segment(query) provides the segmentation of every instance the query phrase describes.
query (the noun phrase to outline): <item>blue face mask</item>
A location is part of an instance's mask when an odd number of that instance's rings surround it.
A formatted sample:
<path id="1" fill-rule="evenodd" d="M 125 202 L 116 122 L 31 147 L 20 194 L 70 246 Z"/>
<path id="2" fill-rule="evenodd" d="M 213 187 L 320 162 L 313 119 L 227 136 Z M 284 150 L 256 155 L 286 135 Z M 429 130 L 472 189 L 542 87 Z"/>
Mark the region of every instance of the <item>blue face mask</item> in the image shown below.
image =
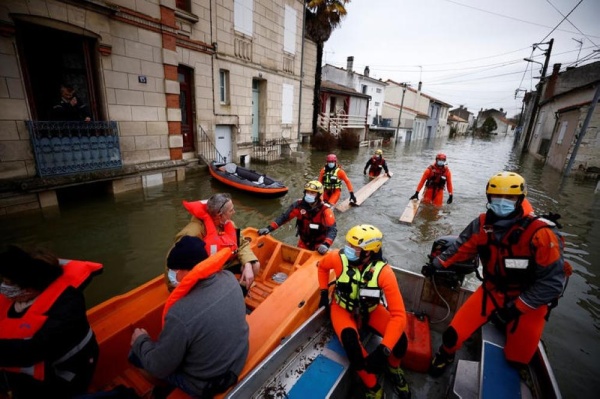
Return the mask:
<path id="1" fill-rule="evenodd" d="M 307 193 L 304 196 L 304 201 L 310 204 L 314 203 L 316 200 L 316 195 L 312 195 Z"/>
<path id="2" fill-rule="evenodd" d="M 504 217 L 515 211 L 516 201 L 509 200 L 505 198 L 492 198 L 489 204 L 489 208 L 499 217 Z"/>
<path id="3" fill-rule="evenodd" d="M 331 162 L 327 163 L 328 168 L 334 168 L 335 164 L 334 162 Z"/>
<path id="4" fill-rule="evenodd" d="M 358 260 L 359 258 L 359 254 L 356 252 L 359 252 L 352 247 L 348 245 L 345 245 L 344 249 L 344 253 L 348 259 L 348 261 L 352 262 Z"/>
<path id="5" fill-rule="evenodd" d="M 438 160 L 436 163 L 438 167 L 439 165 L 440 167 L 445 165 L 445 161 Z"/>

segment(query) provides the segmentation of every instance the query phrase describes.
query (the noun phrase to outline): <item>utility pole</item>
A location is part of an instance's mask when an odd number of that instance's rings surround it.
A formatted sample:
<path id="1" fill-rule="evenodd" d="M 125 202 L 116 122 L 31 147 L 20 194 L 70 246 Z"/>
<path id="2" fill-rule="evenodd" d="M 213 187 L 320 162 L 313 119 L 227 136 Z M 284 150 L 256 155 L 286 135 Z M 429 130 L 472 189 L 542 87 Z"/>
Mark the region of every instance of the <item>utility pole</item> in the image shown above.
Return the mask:
<path id="1" fill-rule="evenodd" d="M 543 66 L 541 73 L 540 81 L 536 88 L 536 93 L 535 97 L 534 102 L 530 116 L 523 147 L 522 148 L 522 153 L 524 153 L 528 150 L 531 137 L 532 129 L 534 125 L 537 118 L 538 107 L 541 96 L 541 90 L 543 89 L 543 85 L 546 73 L 548 66 L 553 44 L 553 38 L 547 43 L 538 43 L 541 44 L 548 44 L 548 50 L 544 53 L 546 57 Z M 538 44 L 534 44 L 534 46 L 538 46 Z"/>
<path id="2" fill-rule="evenodd" d="M 408 84 L 406 83 L 402 83 L 401 85 L 403 89 L 399 113 L 398 121 L 397 125 L 396 138 L 395 142 L 397 142 L 400 130 L 399 131 L 401 124 L 401 119 L 403 108 L 403 104 L 405 96 L 405 93 L 407 89 Z"/>

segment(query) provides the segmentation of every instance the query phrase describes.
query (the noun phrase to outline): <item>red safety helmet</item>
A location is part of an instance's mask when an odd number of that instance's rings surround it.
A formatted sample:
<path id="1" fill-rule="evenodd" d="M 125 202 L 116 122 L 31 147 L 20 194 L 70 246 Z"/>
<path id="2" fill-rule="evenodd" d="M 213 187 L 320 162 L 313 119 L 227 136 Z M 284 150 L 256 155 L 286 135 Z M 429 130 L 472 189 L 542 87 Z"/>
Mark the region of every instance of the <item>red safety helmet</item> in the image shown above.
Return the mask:
<path id="1" fill-rule="evenodd" d="M 435 159 L 438 160 L 446 161 L 447 159 L 446 155 L 443 153 L 439 153 L 437 154 Z"/>
<path id="2" fill-rule="evenodd" d="M 334 154 L 328 154 L 326 158 L 326 162 L 337 162 L 337 156 Z"/>

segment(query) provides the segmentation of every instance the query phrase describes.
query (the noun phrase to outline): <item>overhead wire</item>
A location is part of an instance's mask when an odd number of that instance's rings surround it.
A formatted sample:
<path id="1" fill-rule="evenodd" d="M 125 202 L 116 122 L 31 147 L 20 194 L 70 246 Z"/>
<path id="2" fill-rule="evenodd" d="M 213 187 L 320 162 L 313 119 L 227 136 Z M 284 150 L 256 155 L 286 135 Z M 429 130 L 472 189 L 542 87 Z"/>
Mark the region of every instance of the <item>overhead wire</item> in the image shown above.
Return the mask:
<path id="1" fill-rule="evenodd" d="M 566 17 L 562 13 L 550 0 L 546 0 L 561 16 L 565 17 L 566 21 L 570 23 L 577 31 L 591 42 L 594 46 L 598 47 L 594 41 L 592 40 L 584 33 L 574 24 Z M 579 4 L 576 6 L 577 7 Z"/>

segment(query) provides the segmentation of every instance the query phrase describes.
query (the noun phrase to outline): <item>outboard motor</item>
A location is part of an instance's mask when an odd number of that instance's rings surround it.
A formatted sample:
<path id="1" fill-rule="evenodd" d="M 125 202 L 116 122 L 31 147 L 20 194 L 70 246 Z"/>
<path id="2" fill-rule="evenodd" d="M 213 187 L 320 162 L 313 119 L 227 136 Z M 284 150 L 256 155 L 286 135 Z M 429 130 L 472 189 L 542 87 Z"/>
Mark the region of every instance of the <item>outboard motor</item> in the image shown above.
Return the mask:
<path id="1" fill-rule="evenodd" d="M 457 289 L 463 284 L 465 276 L 473 272 L 477 272 L 477 268 L 479 264 L 479 257 L 477 256 L 470 260 L 454 264 L 450 267 L 438 270 L 434 274 L 436 282 L 443 284 L 453 289 Z M 432 245 L 431 252 L 428 256 L 430 261 L 451 246 L 457 240 L 458 236 L 449 236 L 442 236 L 437 238 Z"/>

